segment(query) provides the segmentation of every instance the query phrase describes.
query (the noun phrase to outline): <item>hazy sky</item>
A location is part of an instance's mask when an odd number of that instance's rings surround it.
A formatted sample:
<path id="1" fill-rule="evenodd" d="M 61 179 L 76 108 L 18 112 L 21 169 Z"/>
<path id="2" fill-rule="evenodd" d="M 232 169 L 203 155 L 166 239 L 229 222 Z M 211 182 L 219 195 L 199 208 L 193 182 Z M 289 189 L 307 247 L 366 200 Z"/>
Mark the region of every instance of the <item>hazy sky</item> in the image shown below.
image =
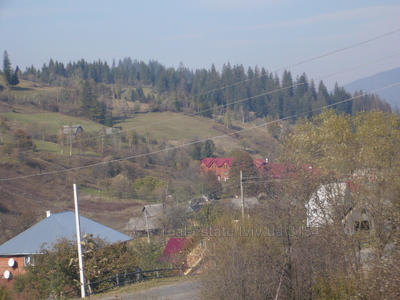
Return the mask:
<path id="1" fill-rule="evenodd" d="M 23 70 L 33 64 L 37 69 L 51 59 L 66 63 L 83 59 L 90 62 L 100 59 L 111 64 L 113 59 L 117 61 L 126 57 L 143 61 L 156 60 L 167 67 L 177 68 L 181 62 L 189 69 L 210 68 L 213 63 L 219 71 L 228 62 L 232 65 L 241 64 L 245 67 L 264 67 L 271 72 L 287 69 L 291 71 L 294 79 L 305 71 L 309 79 L 323 80 L 330 89 L 336 81 L 341 85 L 389 69 L 400 67 L 400 4 L 398 0 L 363 1 L 351 0 L 324 1 L 318 0 L 305 1 L 279 0 L 133 0 L 127 1 L 79 0 L 0 0 L 0 52 L 7 50 L 13 67 L 18 66 Z"/>

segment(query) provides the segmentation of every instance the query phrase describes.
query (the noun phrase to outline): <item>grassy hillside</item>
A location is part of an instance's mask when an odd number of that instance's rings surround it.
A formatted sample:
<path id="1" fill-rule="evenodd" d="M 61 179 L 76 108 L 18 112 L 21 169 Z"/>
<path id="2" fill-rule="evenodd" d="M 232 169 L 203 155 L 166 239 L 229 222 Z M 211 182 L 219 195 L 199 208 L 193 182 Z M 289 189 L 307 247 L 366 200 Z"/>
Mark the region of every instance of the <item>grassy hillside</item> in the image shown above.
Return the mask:
<path id="1" fill-rule="evenodd" d="M 214 136 L 218 134 L 218 131 L 214 129 L 212 120 L 194 116 L 186 116 L 182 114 L 167 112 L 163 112 L 161 113 L 152 113 L 138 114 L 125 122 L 116 124 L 116 126 L 122 126 L 123 130 L 134 129 L 139 133 L 148 135 L 156 139 L 163 139 L 174 140 L 187 139 L 195 137 L 198 137 L 202 139 Z"/>
<path id="2" fill-rule="evenodd" d="M 256 124 L 233 122 L 229 128 L 211 119 L 202 117 L 169 112 L 146 112 L 144 104 L 142 111 L 128 116 L 113 126 L 121 129 L 114 135 L 104 136 L 98 135 L 104 126 L 84 118 L 40 109 L 38 103 L 30 100 L 41 94 L 53 101 L 59 88 L 46 86 L 38 86 L 23 80 L 18 88 L 6 89 L 1 92 L 0 117 L 2 121 L 0 149 L 0 230 L 3 234 L 0 243 L 20 232 L 44 217 L 46 209 L 55 212 L 73 209 L 73 197 L 72 184 L 77 183 L 79 187 L 81 214 L 118 230 L 123 230 L 130 217 L 137 215 L 143 204 L 156 200 L 148 198 L 142 199 L 132 195 L 132 184 L 136 179 L 148 176 L 154 176 L 167 185 L 161 191 L 186 186 L 190 187 L 195 185 L 198 163 L 190 158 L 194 142 L 212 138 L 216 146 L 215 155 L 221 157 L 230 155 L 234 149 L 244 149 L 259 157 L 275 158 L 279 150 L 279 143 L 269 135 L 265 127 L 257 127 Z M 80 148 L 78 141 L 74 142 L 71 156 L 66 144 L 62 155 L 60 143 L 57 139 L 57 133 L 62 125 L 82 125 L 85 134 Z M 13 142 L 12 131 L 19 128 L 32 135 L 37 151 L 14 149 L 12 154 L 4 153 L 5 144 Z M 138 143 L 131 146 L 125 136 L 133 131 L 142 138 Z M 114 100 L 109 102 L 116 105 L 133 105 L 123 100 Z M 146 153 L 155 152 L 159 154 L 147 156 Z M 118 161 L 109 163 L 113 158 Z"/>

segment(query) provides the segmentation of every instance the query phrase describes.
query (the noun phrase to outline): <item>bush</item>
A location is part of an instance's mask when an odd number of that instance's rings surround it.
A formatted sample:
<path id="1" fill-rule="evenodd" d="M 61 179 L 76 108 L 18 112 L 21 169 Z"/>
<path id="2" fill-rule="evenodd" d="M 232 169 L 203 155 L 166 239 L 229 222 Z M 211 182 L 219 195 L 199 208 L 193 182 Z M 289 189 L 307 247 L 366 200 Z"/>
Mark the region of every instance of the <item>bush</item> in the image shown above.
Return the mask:
<path id="1" fill-rule="evenodd" d="M 43 249 L 42 254 L 35 256 L 34 265 L 26 266 L 26 274 L 18 277 L 14 284 L 14 290 L 18 293 L 27 295 L 29 299 L 44 299 L 51 295 L 60 295 L 65 292 L 76 290 L 68 295 L 68 297 L 77 296 L 79 289 L 79 271 L 77 250 L 75 241 L 63 239 L 57 242 L 50 250 Z M 121 273 L 132 272 L 137 269 L 138 261 L 133 251 L 126 243 L 114 244 L 110 244 L 104 240 L 88 236 L 82 241 L 84 255 L 85 271 L 85 278 L 91 282 L 111 277 Z M 93 286 L 92 290 L 100 289 L 112 284 L 109 280 L 100 285 Z"/>

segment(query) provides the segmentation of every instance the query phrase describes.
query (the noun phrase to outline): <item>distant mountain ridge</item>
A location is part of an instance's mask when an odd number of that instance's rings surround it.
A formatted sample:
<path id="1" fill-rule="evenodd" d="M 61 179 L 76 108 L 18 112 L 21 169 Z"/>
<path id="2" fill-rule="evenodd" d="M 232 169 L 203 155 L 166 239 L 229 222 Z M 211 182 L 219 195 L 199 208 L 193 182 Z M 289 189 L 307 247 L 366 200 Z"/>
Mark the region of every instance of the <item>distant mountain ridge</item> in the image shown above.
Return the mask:
<path id="1" fill-rule="evenodd" d="M 400 82 L 400 68 L 396 68 L 394 69 L 378 73 L 369 77 L 362 78 L 343 86 L 348 92 L 353 93 L 357 91 L 369 92 L 394 84 Z M 380 98 L 390 104 L 394 108 L 400 108 L 400 84 L 377 92 L 375 94 L 379 95 Z"/>

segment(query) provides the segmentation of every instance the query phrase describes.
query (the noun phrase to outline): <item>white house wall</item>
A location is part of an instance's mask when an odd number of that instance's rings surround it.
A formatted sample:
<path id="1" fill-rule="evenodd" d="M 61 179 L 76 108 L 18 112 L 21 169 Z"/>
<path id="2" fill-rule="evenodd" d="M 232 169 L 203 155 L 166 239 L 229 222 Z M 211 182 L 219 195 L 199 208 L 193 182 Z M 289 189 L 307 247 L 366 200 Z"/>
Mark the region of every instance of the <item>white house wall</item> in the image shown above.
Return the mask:
<path id="1" fill-rule="evenodd" d="M 316 193 L 310 199 L 306 206 L 307 212 L 307 227 L 318 227 L 329 224 L 333 223 L 335 211 L 335 206 L 344 204 L 347 190 L 347 183 L 331 183 L 333 184 L 321 185 Z"/>

